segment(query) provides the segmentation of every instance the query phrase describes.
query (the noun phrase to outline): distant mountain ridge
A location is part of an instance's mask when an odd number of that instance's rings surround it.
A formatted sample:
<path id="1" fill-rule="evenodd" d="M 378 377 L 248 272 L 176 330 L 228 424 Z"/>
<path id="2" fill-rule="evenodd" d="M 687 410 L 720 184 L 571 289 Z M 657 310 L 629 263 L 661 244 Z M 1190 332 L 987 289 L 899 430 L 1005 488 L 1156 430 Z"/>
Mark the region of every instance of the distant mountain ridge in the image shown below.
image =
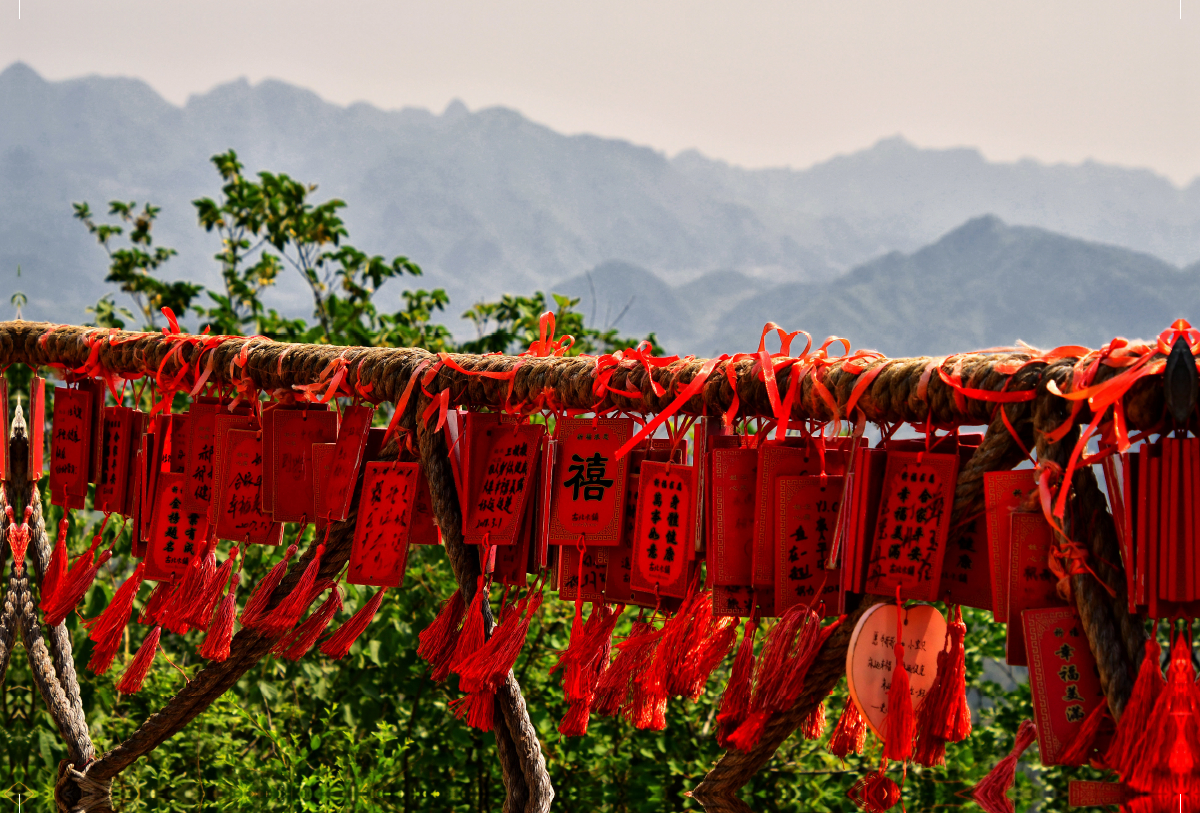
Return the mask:
<path id="1" fill-rule="evenodd" d="M 19 62 L 0 74 L 0 277 L 30 296 L 27 317 L 80 322 L 84 308 L 103 292 L 104 254 L 71 217 L 71 201 L 88 200 L 98 211 L 112 198 L 153 202 L 164 209 L 155 233 L 158 242 L 180 250 L 167 274 L 217 284 L 216 239 L 197 228 L 191 199 L 218 192 L 219 183 L 207 157 L 232 146 L 254 171 L 266 168 L 320 184 L 319 197 L 341 197 L 353 243 L 375 254 L 407 254 L 428 271 L 420 286 L 445 286 L 453 296 L 450 323 L 473 302 L 505 292 L 530 293 L 616 262 L 636 270 L 621 279 L 651 286 L 646 268 L 662 285 L 637 297 L 618 326 L 628 333 L 643 306 L 669 324 L 662 297 L 673 297 L 687 325 L 662 331 L 705 344 L 776 309 L 775 321 L 790 321 L 781 295 L 826 296 L 824 308 L 837 308 L 837 293 L 855 285 L 863 297 L 887 283 L 886 276 L 923 273 L 916 251 L 972 218 L 993 213 L 1010 224 L 1028 224 L 1163 257 L 1162 269 L 1200 259 L 1200 180 L 1180 189 L 1154 173 L 1089 163 L 1077 166 L 987 162 L 975 149 L 927 150 L 895 138 L 803 170 L 745 170 L 689 152 L 673 157 L 620 140 L 561 135 L 505 108 L 470 111 L 454 102 L 440 115 L 412 108 L 388 112 L 363 103 L 340 107 L 282 81 L 230 82 L 174 107 L 139 80 L 92 77 L 49 83 Z M 297 280 L 285 276 L 271 303 L 289 313 L 307 314 L 309 303 Z M 977 290 L 975 278 L 991 278 L 995 269 L 963 263 L 948 275 L 961 277 L 946 290 Z M 380 292 L 384 308 L 399 304 L 398 284 Z M 979 262 L 1006 263 L 1004 251 L 970 256 Z M 11 278 L 18 263 L 23 271 L 19 284 Z M 807 299 L 789 306 L 808 313 Z M 863 275 L 882 275 L 864 287 Z"/>
<path id="2" fill-rule="evenodd" d="M 639 334 L 654 329 L 669 349 L 704 355 L 753 351 L 763 325 L 769 321 L 809 332 L 819 342 L 831 334 L 848 338 L 854 348 L 872 348 L 890 355 L 935 355 L 1024 342 L 1046 348 L 1069 343 L 1097 347 L 1116 336 L 1153 337 L 1182 315 L 1200 323 L 1200 264 L 1182 270 L 1145 253 L 1071 238 L 1034 227 L 1010 226 L 992 215 L 971 220 L 912 254 L 893 252 L 857 267 L 836 280 L 810 283 L 772 283 L 730 270 L 672 288 L 646 270 L 614 262 L 553 286 L 557 291 L 581 297 L 584 309 L 613 314 L 634 298 L 620 325 L 624 333 Z"/>

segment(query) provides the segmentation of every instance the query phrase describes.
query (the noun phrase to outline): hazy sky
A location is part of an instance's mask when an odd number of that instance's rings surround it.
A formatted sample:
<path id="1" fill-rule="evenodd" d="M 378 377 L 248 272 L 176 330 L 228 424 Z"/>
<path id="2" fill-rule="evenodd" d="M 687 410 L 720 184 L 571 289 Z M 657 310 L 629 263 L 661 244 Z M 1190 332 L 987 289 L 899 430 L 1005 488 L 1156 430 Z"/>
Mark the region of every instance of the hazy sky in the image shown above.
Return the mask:
<path id="1" fill-rule="evenodd" d="M 142 77 L 174 103 L 238 76 L 283 78 L 341 104 L 362 99 L 384 107 L 421 106 L 440 111 L 455 96 L 472 107 L 507 105 L 558 130 L 620 137 L 675 153 L 689 147 L 747 166 L 784 165 L 802 167 L 899 132 L 922 146 L 974 145 L 992 159 L 1087 160 L 1150 167 L 1182 183 L 1200 174 L 1200 0 L 1095 0 L 913 0 L 897 1 L 799 0 L 708 3 L 661 0 L 495 0 L 491 2 L 368 0 L 203 0 L 1 0 L 0 67 L 20 58 L 52 80 L 93 73 Z"/>

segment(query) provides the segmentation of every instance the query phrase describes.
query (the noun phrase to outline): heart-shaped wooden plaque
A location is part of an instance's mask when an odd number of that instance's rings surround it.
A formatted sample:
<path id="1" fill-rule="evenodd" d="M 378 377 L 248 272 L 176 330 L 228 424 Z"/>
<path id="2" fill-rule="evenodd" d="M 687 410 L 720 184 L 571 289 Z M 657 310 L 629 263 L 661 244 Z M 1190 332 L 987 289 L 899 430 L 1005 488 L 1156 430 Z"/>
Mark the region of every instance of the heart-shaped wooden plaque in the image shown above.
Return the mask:
<path id="1" fill-rule="evenodd" d="M 874 605 L 861 616 L 852 634 L 847 653 L 847 679 L 850 694 L 868 725 L 878 736 L 882 737 L 888 691 L 895 662 L 894 645 L 897 632 L 897 608 L 894 603 Z M 936 678 L 937 653 L 944 648 L 947 622 L 935 606 L 919 603 L 904 610 L 903 640 L 905 669 L 909 672 L 910 691 L 915 711 Z"/>

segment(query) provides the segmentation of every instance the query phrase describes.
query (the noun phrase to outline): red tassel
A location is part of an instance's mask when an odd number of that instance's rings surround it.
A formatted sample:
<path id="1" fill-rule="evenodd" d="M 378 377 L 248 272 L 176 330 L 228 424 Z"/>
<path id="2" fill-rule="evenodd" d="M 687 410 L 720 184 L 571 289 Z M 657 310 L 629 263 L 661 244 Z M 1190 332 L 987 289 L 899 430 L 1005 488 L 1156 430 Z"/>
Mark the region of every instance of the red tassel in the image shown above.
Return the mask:
<path id="1" fill-rule="evenodd" d="M 485 732 L 492 731 L 495 715 L 495 697 L 492 691 L 482 690 L 451 701 L 449 706 L 457 718 L 466 722 L 469 726 Z"/>
<path id="2" fill-rule="evenodd" d="M 382 603 L 383 597 L 389 588 L 385 587 L 379 590 L 363 607 L 348 620 L 330 637 L 321 644 L 320 651 L 327 656 L 335 660 L 339 660 L 347 654 L 353 644 L 369 625 L 373 619 Z"/>
<path id="3" fill-rule="evenodd" d="M 736 621 L 732 618 L 714 616 L 711 592 L 706 591 L 696 595 L 688 614 L 684 635 L 675 653 L 675 662 L 670 666 L 669 673 L 668 694 L 686 697 L 694 702 L 701 696 L 712 673 L 729 653 L 737 639 Z"/>
<path id="4" fill-rule="evenodd" d="M 961 609 L 955 608 L 956 615 L 950 614 L 952 619 L 947 628 L 943 649 L 937 653 L 937 673 L 933 684 L 916 710 L 916 742 L 912 759 L 919 764 L 929 767 L 945 764 L 945 747 L 949 734 L 963 738 L 970 732 L 971 719 L 965 696 L 965 626 L 961 619 Z"/>
<path id="5" fill-rule="evenodd" d="M 630 688 L 628 697 L 622 708 L 623 718 L 637 728 L 643 730 L 662 730 L 665 726 L 665 716 L 666 698 L 647 691 L 643 678 L 653 666 L 657 649 L 661 644 L 664 634 L 664 629 L 655 630 L 650 623 L 646 632 L 639 639 L 629 638 L 620 645 L 635 649 L 636 659 L 632 659 L 628 666 L 630 677 Z"/>
<path id="6" fill-rule="evenodd" d="M 826 726 L 826 712 L 824 700 L 813 711 L 808 714 L 802 722 L 800 729 L 802 737 L 807 740 L 816 740 L 821 738 L 824 734 Z"/>
<path id="7" fill-rule="evenodd" d="M 856 704 L 847 693 L 843 709 L 828 745 L 828 750 L 843 761 L 852 752 L 860 755 L 864 752 L 866 739 L 867 727 Z"/>
<path id="8" fill-rule="evenodd" d="M 475 594 L 465 616 L 462 628 L 458 636 L 454 652 L 450 660 L 452 670 L 483 646 L 485 639 L 483 608 L 483 603 L 488 600 L 489 590 L 485 575 L 479 575 L 477 579 Z"/>
<path id="9" fill-rule="evenodd" d="M 1111 714 L 1109 713 L 1107 699 L 1104 699 L 1086 718 L 1070 744 L 1061 755 L 1058 762 L 1064 765 L 1081 766 L 1090 761 L 1092 754 L 1096 749 L 1098 738 L 1107 724 L 1112 722 Z"/>
<path id="10" fill-rule="evenodd" d="M 48 606 L 54 603 L 57 591 L 65 578 L 67 570 L 68 555 L 66 542 L 68 526 L 68 511 L 64 508 L 64 514 L 58 525 L 57 540 L 41 584 L 39 607 L 44 613 Z"/>
<path id="11" fill-rule="evenodd" d="M 450 671 L 450 664 L 456 647 L 459 629 L 465 615 L 466 607 L 460 590 L 456 589 L 452 595 L 441 607 L 433 622 L 418 635 L 419 644 L 417 654 L 431 666 L 431 678 L 438 682 L 445 680 Z"/>
<path id="12" fill-rule="evenodd" d="M 908 672 L 904 664 L 903 625 L 904 611 L 897 587 L 897 635 L 893 650 L 895 662 L 887 698 L 887 707 L 884 728 L 884 744 L 883 755 L 885 759 L 903 761 L 909 759 L 913 753 L 913 740 L 915 732 L 915 725 Z"/>
<path id="13" fill-rule="evenodd" d="M 83 598 L 92 584 L 100 568 L 109 561 L 112 555 L 111 547 L 94 559 L 92 549 L 83 554 L 65 576 L 54 596 L 54 601 L 45 611 L 44 620 L 47 625 L 52 627 L 61 624 Z"/>
<path id="14" fill-rule="evenodd" d="M 244 626 L 253 628 L 262 621 L 262 617 L 266 610 L 272 595 L 284 577 L 290 560 L 298 549 L 297 544 L 291 544 L 286 550 L 285 557 L 272 568 L 267 575 L 257 584 L 243 609 L 241 621 Z"/>
<path id="15" fill-rule="evenodd" d="M 300 579 L 286 598 L 262 618 L 256 626 L 257 630 L 268 636 L 280 636 L 297 624 L 315 597 L 313 590 L 326 546 L 322 543 L 317 546 L 315 554 L 306 567 Z"/>
<path id="16" fill-rule="evenodd" d="M 235 546 L 230 551 L 226 559 L 212 577 L 208 579 L 204 593 L 196 602 L 194 611 L 186 620 L 192 628 L 207 629 L 211 621 L 216 605 L 221 599 L 227 588 L 235 564 L 239 555 L 239 548 Z"/>
<path id="17" fill-rule="evenodd" d="M 278 642 L 272 650 L 272 654 L 293 662 L 299 660 L 309 651 L 326 629 L 334 616 L 342 609 L 343 603 L 340 588 L 335 584 L 329 597 L 312 615 L 301 624 L 293 629 Z"/>
<path id="18" fill-rule="evenodd" d="M 174 581 L 157 583 L 138 617 L 138 623 L 146 625 L 156 625 L 164 607 L 169 603 L 176 585 Z"/>
<path id="19" fill-rule="evenodd" d="M 1138 742 L 1146 733 L 1150 715 L 1165 684 L 1161 669 L 1161 648 L 1157 639 L 1157 628 L 1145 644 L 1144 656 L 1132 692 L 1116 728 L 1116 732 L 1105 756 L 1105 763 L 1123 776 L 1128 777 L 1132 770 L 1130 759 Z"/>
<path id="20" fill-rule="evenodd" d="M 203 604 L 209 587 L 213 581 L 217 570 L 215 560 L 215 537 L 211 537 L 205 541 L 205 548 L 201 555 L 193 556 L 186 567 L 177 589 L 173 593 L 170 601 L 166 603 L 158 618 L 158 623 L 177 634 L 185 634 L 192 628 L 189 619 Z"/>
<path id="21" fill-rule="evenodd" d="M 154 662 L 161 634 L 161 626 L 155 626 L 145 639 L 117 685 L 117 691 L 121 694 L 129 695 L 136 694 L 141 688 Z"/>
<path id="22" fill-rule="evenodd" d="M 1136 791 L 1159 792 L 1167 790 L 1187 795 L 1195 794 L 1193 774 L 1200 765 L 1200 687 L 1196 686 L 1190 647 L 1184 632 L 1175 636 L 1167 671 L 1166 685 L 1156 701 L 1146 727 L 1146 734 L 1137 745 L 1130 757 L 1130 771 L 1125 782 Z"/>
<path id="23" fill-rule="evenodd" d="M 971 795 L 986 813 L 1014 813 L 1013 801 L 1007 797 L 1007 791 L 1013 785 L 1017 763 L 1020 757 L 1036 738 L 1036 728 L 1031 720 L 1024 720 L 1020 725 L 1012 748 L 1009 754 L 998 762 L 993 768 L 971 791 Z"/>
<path id="24" fill-rule="evenodd" d="M 633 622 L 630 634 L 622 643 L 617 645 L 618 653 L 616 658 L 601 674 L 590 711 L 603 716 L 616 716 L 628 702 L 632 685 L 633 676 L 645 667 L 657 639 L 653 625 L 640 617 Z"/>
<path id="25" fill-rule="evenodd" d="M 581 736 L 586 733 L 590 715 L 600 677 L 609 663 L 612 634 L 625 605 L 613 606 L 601 603 L 595 603 L 586 625 L 573 639 L 551 672 L 563 668 L 562 680 L 564 695 L 570 706 L 567 714 L 561 722 L 558 730 L 564 736 Z"/>
<path id="26" fill-rule="evenodd" d="M 241 565 L 239 560 L 237 570 L 230 574 L 227 593 L 218 606 L 212 620 L 208 625 L 206 638 L 198 653 L 207 660 L 223 663 L 229 656 L 235 618 L 237 613 L 237 591 L 240 580 Z M 231 560 L 235 557 L 231 551 Z"/>
<path id="27" fill-rule="evenodd" d="M 89 639 L 95 644 L 88 668 L 98 675 L 103 674 L 110 666 L 115 656 L 131 614 L 135 598 L 141 584 L 145 566 L 143 562 L 139 562 L 134 572 L 117 590 L 108 606 L 100 615 L 84 622 L 84 626 L 89 630 Z"/>
<path id="28" fill-rule="evenodd" d="M 900 801 L 901 791 L 897 784 L 886 775 L 886 758 L 878 771 L 869 773 L 855 783 L 847 794 L 857 807 L 869 813 L 881 813 L 893 807 Z"/>
<path id="29" fill-rule="evenodd" d="M 470 693 L 486 690 L 494 694 L 505 677 L 513 667 L 526 640 L 529 627 L 543 600 L 543 591 L 535 584 L 521 600 L 505 606 L 501 613 L 502 622 L 484 646 L 465 662 L 457 666 L 456 670 L 460 677 L 460 689 Z"/>
<path id="30" fill-rule="evenodd" d="M 716 740 L 722 748 L 729 748 L 728 738 L 744 721 L 749 711 L 754 665 L 754 641 L 758 627 L 757 615 L 752 615 L 745 623 L 742 640 L 737 651 L 726 688 L 723 694 L 717 717 Z"/>

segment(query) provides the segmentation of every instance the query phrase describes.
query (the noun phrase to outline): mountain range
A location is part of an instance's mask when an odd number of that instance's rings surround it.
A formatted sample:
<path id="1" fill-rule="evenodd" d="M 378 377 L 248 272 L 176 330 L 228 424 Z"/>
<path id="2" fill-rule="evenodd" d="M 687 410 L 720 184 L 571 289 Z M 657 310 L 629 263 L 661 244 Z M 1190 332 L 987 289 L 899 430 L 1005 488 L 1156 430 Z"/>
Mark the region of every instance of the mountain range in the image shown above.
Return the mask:
<path id="1" fill-rule="evenodd" d="M 26 318 L 79 322 L 105 288 L 105 254 L 71 216 L 71 202 L 88 201 L 97 212 L 112 198 L 162 206 L 155 242 L 180 250 L 164 274 L 216 285 L 216 238 L 197 227 L 191 199 L 218 193 L 219 179 L 208 156 L 233 147 L 251 171 L 267 169 L 319 184 L 318 198 L 341 197 L 352 243 L 371 253 L 408 255 L 427 270 L 421 287 L 445 286 L 453 299 L 447 323 L 466 331 L 457 315 L 475 301 L 541 289 L 581 296 L 584 313 L 629 335 L 656 328 L 670 350 L 699 353 L 753 349 L 762 322 L 771 320 L 821 336 L 831 332 L 890 353 L 939 352 L 1013 342 L 1104 341 L 1116 334 L 1151 334 L 1200 303 L 1196 283 L 1200 253 L 1200 179 L 1183 188 L 1149 171 L 1089 163 L 1070 165 L 989 162 L 975 149 L 921 149 L 896 136 L 806 169 L 743 169 L 689 151 L 674 157 L 620 140 L 558 133 L 504 107 L 471 111 L 457 101 L 438 114 L 423 109 L 381 110 L 365 103 L 341 107 L 281 81 L 227 83 L 175 107 L 139 80 L 93 77 L 51 83 L 17 62 L 0 73 L 0 275 L 29 296 Z M 306 314 L 309 302 L 299 280 L 288 277 L 273 292 L 271 304 L 292 315 Z M 398 307 L 400 286 L 393 282 L 378 295 L 384 308 Z"/>

